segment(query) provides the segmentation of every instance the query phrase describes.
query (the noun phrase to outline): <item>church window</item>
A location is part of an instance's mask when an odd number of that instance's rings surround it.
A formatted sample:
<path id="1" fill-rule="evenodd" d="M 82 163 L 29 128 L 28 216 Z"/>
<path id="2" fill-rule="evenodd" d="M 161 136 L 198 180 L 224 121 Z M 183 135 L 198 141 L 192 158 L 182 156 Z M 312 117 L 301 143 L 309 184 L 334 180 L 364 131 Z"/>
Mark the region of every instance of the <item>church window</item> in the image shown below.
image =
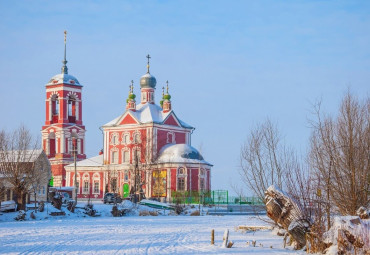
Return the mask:
<path id="1" fill-rule="evenodd" d="M 99 194 L 100 190 L 99 189 L 100 184 L 99 186 L 100 183 L 98 181 L 94 181 L 94 194 Z"/>
<path id="2" fill-rule="evenodd" d="M 83 176 L 83 194 L 88 194 L 89 192 L 90 183 L 89 182 L 89 174 L 87 173 L 86 172 Z"/>
<path id="3" fill-rule="evenodd" d="M 76 99 L 72 96 L 71 95 L 68 99 L 68 118 L 70 123 L 75 123 L 76 119 Z"/>
<path id="4" fill-rule="evenodd" d="M 114 145 L 118 145 L 119 144 L 118 137 L 119 139 L 118 134 L 119 133 L 114 133 L 112 134 L 111 135 L 111 143 L 110 144 Z"/>
<path id="5" fill-rule="evenodd" d="M 178 175 L 184 175 L 185 173 L 185 169 L 182 167 L 178 169 Z"/>
<path id="6" fill-rule="evenodd" d="M 85 194 L 89 193 L 89 182 L 85 180 L 84 182 L 83 193 Z"/>
<path id="7" fill-rule="evenodd" d="M 124 173 L 124 181 L 127 182 L 128 182 L 129 179 L 128 170 L 125 170 Z"/>
<path id="8" fill-rule="evenodd" d="M 185 189 L 185 178 L 183 177 L 179 177 L 177 180 L 177 190 L 180 191 L 184 191 Z"/>
<path id="9" fill-rule="evenodd" d="M 57 95 L 53 95 L 51 98 L 51 119 L 53 123 L 57 123 L 58 122 L 59 114 L 59 99 Z"/>
<path id="10" fill-rule="evenodd" d="M 173 132 L 168 132 L 167 135 L 167 143 L 176 143 L 175 140 L 175 133 Z"/>
<path id="11" fill-rule="evenodd" d="M 111 162 L 113 164 L 118 164 L 118 151 L 112 151 L 112 155 Z"/>
<path id="12" fill-rule="evenodd" d="M 133 135 L 133 140 L 135 144 L 137 144 L 141 143 L 141 136 L 139 131 L 136 131 Z"/>
<path id="13" fill-rule="evenodd" d="M 98 173 L 95 173 L 93 177 L 93 193 L 95 194 L 99 194 L 100 192 L 100 177 Z"/>
<path id="14" fill-rule="evenodd" d="M 54 157 L 56 153 L 56 144 L 55 133 L 53 132 L 51 133 L 49 133 L 49 155 L 52 157 Z"/>
<path id="15" fill-rule="evenodd" d="M 129 133 L 125 133 L 124 132 L 123 137 L 122 141 L 123 139 L 123 144 L 127 144 L 126 145 L 130 144 L 130 137 Z"/>
<path id="16" fill-rule="evenodd" d="M 129 163 L 130 159 L 130 152 L 128 150 L 124 150 L 126 151 L 123 151 L 123 162 L 125 163 Z"/>

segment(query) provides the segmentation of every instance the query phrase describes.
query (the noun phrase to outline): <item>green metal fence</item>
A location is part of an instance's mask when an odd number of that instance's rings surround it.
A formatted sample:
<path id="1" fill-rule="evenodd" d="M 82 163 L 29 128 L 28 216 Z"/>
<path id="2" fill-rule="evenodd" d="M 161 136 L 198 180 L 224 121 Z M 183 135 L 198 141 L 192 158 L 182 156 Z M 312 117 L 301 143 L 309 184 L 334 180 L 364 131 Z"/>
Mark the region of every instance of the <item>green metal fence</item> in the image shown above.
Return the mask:
<path id="1" fill-rule="evenodd" d="M 172 199 L 171 203 L 186 204 L 197 204 L 201 203 L 201 204 L 224 205 L 247 205 L 245 204 L 254 205 L 263 205 L 263 201 L 255 197 L 231 196 L 229 196 L 228 190 L 214 190 L 206 192 L 192 191 L 172 191 L 171 195 Z"/>

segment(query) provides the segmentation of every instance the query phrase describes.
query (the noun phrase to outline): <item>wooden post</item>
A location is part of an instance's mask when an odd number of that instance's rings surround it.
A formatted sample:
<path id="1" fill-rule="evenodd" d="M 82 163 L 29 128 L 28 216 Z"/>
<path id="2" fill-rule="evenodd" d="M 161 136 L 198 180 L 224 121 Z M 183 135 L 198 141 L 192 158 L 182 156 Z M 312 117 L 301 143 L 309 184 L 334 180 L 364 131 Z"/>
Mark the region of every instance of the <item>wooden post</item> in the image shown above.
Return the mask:
<path id="1" fill-rule="evenodd" d="M 228 243 L 229 231 L 227 228 L 224 233 L 223 239 L 223 243 L 222 247 L 225 248 L 227 248 Z"/>
<path id="2" fill-rule="evenodd" d="M 212 229 L 211 234 L 211 245 L 214 245 L 214 229 Z"/>

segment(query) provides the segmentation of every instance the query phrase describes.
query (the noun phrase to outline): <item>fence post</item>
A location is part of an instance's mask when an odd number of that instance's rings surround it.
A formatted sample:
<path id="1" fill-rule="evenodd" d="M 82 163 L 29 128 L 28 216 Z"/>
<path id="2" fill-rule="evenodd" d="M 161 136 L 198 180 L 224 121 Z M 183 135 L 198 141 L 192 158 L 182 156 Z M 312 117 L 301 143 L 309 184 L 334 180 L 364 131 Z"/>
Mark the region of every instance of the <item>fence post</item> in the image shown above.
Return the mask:
<path id="1" fill-rule="evenodd" d="M 211 245 L 214 245 L 214 229 L 212 229 L 211 234 Z"/>

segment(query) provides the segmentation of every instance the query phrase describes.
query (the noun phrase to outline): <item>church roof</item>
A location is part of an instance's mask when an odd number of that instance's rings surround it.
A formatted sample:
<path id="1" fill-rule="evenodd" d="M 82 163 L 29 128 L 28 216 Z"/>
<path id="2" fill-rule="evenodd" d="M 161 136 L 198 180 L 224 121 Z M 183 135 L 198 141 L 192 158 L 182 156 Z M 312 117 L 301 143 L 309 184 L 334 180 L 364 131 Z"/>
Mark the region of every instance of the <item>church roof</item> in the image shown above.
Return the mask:
<path id="1" fill-rule="evenodd" d="M 137 105 L 136 111 L 126 110 L 126 112 L 120 116 L 102 126 L 108 127 L 106 126 L 114 126 L 120 124 L 118 123 L 122 116 L 126 114 L 127 111 L 139 122 L 142 124 L 150 123 L 154 123 L 161 124 L 165 121 L 170 114 L 171 114 L 175 115 L 181 126 L 185 128 L 193 128 L 193 127 L 177 118 L 173 111 L 171 111 L 164 113 L 162 108 L 159 106 L 155 104 L 145 103 L 146 104 L 141 104 Z"/>
<path id="2" fill-rule="evenodd" d="M 100 155 L 96 156 L 89 158 L 76 162 L 76 166 L 78 167 L 80 166 L 87 167 L 91 166 L 96 167 L 103 166 L 103 155 Z M 74 165 L 74 163 L 67 165 L 67 167 L 73 167 Z"/>
<path id="3" fill-rule="evenodd" d="M 187 144 L 169 144 L 165 146 L 164 146 L 159 153 L 159 156 L 157 162 L 160 163 L 189 163 L 206 164 L 212 166 L 209 162 L 205 161 L 201 154 L 193 147 Z"/>
<path id="4" fill-rule="evenodd" d="M 69 74 L 63 73 L 59 74 L 58 74 L 52 77 L 48 83 L 45 85 L 47 86 L 59 84 L 66 84 L 78 86 L 82 86 L 77 79 L 73 76 Z"/>

